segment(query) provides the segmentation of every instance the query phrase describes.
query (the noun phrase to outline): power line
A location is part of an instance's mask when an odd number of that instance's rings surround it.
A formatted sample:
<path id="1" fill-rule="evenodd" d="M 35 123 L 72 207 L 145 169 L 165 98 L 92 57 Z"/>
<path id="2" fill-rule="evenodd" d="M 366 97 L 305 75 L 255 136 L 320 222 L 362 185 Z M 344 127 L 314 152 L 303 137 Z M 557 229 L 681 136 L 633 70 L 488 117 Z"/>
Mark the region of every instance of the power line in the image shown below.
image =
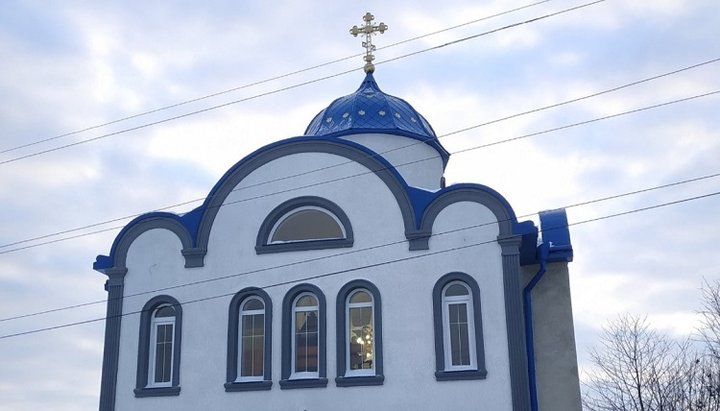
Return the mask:
<path id="1" fill-rule="evenodd" d="M 375 268 L 380 266 L 434 256 L 476 247 L 481 245 L 494 244 L 498 240 L 488 240 L 483 242 L 468 244 L 447 249 L 390 260 L 321 274 L 269 284 L 258 288 L 265 289 L 306 281 L 329 277 L 341 274 Z M 701 195 L 635 209 L 571 223 L 563 227 L 568 227 L 595 222 L 670 206 L 720 195 L 720 191 Z M 109 316 L 61 324 L 4 335 L 0 335 L 0 340 L 75 326 L 101 321 L 112 318 L 117 318 L 141 313 L 143 311 L 133 311 L 114 316 Z M 181 304 L 187 305 L 235 295 L 237 291 L 185 301 Z M 555 226 L 553 230 L 560 228 Z"/>
<path id="2" fill-rule="evenodd" d="M 588 99 L 676 74 L 720 61 L 720 57 L 709 60 L 664 73 L 610 88 L 605 90 L 553 104 L 525 111 L 460 129 L 438 136 L 438 139 L 447 137 L 511 119 Z M 139 213 L 78 227 L 0 245 L 0 249 L 67 234 L 137 217 L 145 213 Z M 332 165 L 256 183 L 243 187 L 232 189 L 233 192 L 270 183 L 289 179 L 332 168 L 337 167 L 354 162 L 349 160 Z M 417 141 L 412 143 L 374 154 L 368 154 L 368 158 L 379 157 L 390 152 L 400 150 L 424 143 L 423 141 Z M 59 240 L 53 240 L 30 246 L 13 249 L 9 251 L 0 251 L 0 255 L 7 253 L 75 238 L 83 236 L 83 235 L 67 237 Z M 205 198 L 197 198 L 159 208 L 155 211 L 163 211 L 198 202 L 205 200 Z M 486 144 L 489 146 L 529 137 L 528 135 Z M 90 235 L 123 228 L 121 226 L 91 232 L 85 235 Z M 463 151 L 470 151 L 481 147 L 473 147 Z M 411 163 L 401 164 L 406 165 Z"/>
<path id="3" fill-rule="evenodd" d="M 165 123 L 215 110 L 258 98 L 276 94 L 311 84 L 348 74 L 358 69 L 353 69 L 317 78 L 303 82 L 247 97 L 193 111 L 178 115 L 105 134 L 48 149 L 27 154 L 0 161 L 0 165 L 7 164 L 53 152 L 87 143 Z M 429 51 L 456 44 L 508 29 L 531 23 L 573 11 L 599 3 L 606 0 L 597 0 L 592 2 L 551 13 L 477 34 L 439 45 L 378 62 L 377 65 L 399 60 Z"/>
<path id="4" fill-rule="evenodd" d="M 381 244 L 364 248 L 345 251 L 326 256 L 322 256 L 281 265 L 224 276 L 195 281 L 123 296 L 124 299 L 190 286 L 214 282 L 243 275 L 247 275 L 277 269 L 284 268 L 298 264 L 307 263 L 363 252 L 394 245 L 405 243 L 408 239 L 401 240 L 389 243 Z M 565 209 L 569 209 L 625 197 L 700 181 L 720 176 L 720 172 L 711 174 L 640 189 L 632 191 L 574 203 L 561 207 Z M 103 303 L 108 300 L 103 299 L 36 312 L 7 318 L 1 318 L 0 322 L 9 321 L 78 308 Z M 455 232 L 478 228 L 496 223 L 496 221 L 462 227 L 457 229 L 434 233 L 433 236 L 440 236 Z M 534 213 L 517 216 L 516 219 L 526 219 L 536 214 Z"/>
<path id="5" fill-rule="evenodd" d="M 85 128 L 61 134 L 16 146 L 0 150 L 0 154 L 6 153 L 62 138 L 79 134 L 122 122 L 193 103 L 248 88 L 278 80 L 359 57 L 363 56 L 364 52 L 336 59 L 265 79 L 252 82 L 220 91 L 161 107 L 138 113 L 100 124 L 89 126 Z M 493 18 L 498 17 L 548 2 L 551 0 L 544 0 L 518 7 L 491 15 L 483 17 L 435 31 L 393 43 L 377 48 L 377 50 L 383 50 L 428 37 Z"/>

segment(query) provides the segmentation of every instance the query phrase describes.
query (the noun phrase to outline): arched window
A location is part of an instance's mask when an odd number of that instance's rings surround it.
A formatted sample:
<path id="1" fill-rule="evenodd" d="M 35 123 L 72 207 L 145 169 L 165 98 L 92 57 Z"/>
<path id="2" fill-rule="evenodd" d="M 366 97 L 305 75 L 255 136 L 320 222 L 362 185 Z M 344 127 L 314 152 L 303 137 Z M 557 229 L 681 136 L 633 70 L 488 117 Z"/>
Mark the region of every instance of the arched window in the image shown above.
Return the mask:
<path id="1" fill-rule="evenodd" d="M 268 295 L 262 289 L 251 287 L 243 290 L 236 294 L 231 301 L 230 305 L 228 329 L 228 355 L 226 391 L 270 390 L 272 383 L 271 378 L 272 304 Z"/>
<path id="2" fill-rule="evenodd" d="M 155 309 L 151 321 L 150 354 L 149 375 L 147 387 L 168 387 L 172 385 L 173 362 L 173 347 L 175 332 L 175 311 L 173 307 L 169 305 L 163 305 Z"/>
<path id="3" fill-rule="evenodd" d="M 443 340 L 445 348 L 445 370 L 466 370 L 476 368 L 474 328 L 472 301 L 469 290 L 466 284 L 456 281 L 445 286 L 443 290 L 443 320 L 448 322 L 443 328 Z"/>
<path id="4" fill-rule="evenodd" d="M 364 280 L 355 280 L 345 285 L 338 294 L 336 315 L 337 319 L 337 371 L 336 385 L 341 386 L 368 385 L 378 385 L 383 383 L 384 379 L 383 372 L 381 310 L 381 304 L 379 290 L 371 283 Z"/>
<path id="5" fill-rule="evenodd" d="M 266 218 L 260 228 L 257 239 L 256 250 L 257 254 L 280 252 L 347 247 L 351 247 L 353 243 L 352 229 L 349 220 L 340 207 L 328 200 L 318 197 L 306 196 L 297 198 L 284 202 L 274 209 Z"/>
<path id="6" fill-rule="evenodd" d="M 481 379 L 486 377 L 479 290 L 476 281 L 468 275 L 463 273 L 451 273 L 442 277 L 436 284 L 433 291 L 433 297 L 435 329 L 436 363 L 436 379 L 441 380 L 468 379 Z"/>
<path id="7" fill-rule="evenodd" d="M 294 300 L 292 311 L 292 323 L 293 337 L 290 379 L 313 378 L 318 378 L 320 338 L 319 331 L 319 318 L 320 312 L 317 297 L 311 293 L 303 293 Z"/>
<path id="8" fill-rule="evenodd" d="M 276 244 L 301 241 L 328 240 L 345 238 L 345 233 L 343 228 L 337 217 L 332 214 L 325 209 L 313 206 L 306 206 L 294 209 L 282 217 L 271 230 L 270 239 L 270 244 Z"/>
<path id="9" fill-rule="evenodd" d="M 326 351 L 325 342 L 326 338 L 325 303 L 324 296 L 318 287 L 308 284 L 301 284 L 292 288 L 286 295 L 283 301 L 283 312 L 282 379 L 280 383 L 282 389 L 327 386 L 326 369 Z"/>
<path id="10" fill-rule="evenodd" d="M 167 296 L 158 296 L 147 302 L 141 313 L 138 352 L 138 358 L 137 379 L 135 393 L 135 397 L 178 395 L 180 390 L 179 383 L 179 374 L 182 314 L 181 306 L 174 298 Z"/>

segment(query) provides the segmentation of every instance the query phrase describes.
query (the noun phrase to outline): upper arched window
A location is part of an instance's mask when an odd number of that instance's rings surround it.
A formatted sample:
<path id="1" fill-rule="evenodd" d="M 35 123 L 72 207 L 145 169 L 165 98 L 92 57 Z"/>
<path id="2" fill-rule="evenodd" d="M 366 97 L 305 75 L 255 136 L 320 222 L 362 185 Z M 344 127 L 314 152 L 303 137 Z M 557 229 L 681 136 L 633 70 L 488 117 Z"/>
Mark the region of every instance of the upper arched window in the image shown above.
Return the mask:
<path id="1" fill-rule="evenodd" d="M 352 246 L 353 242 L 352 229 L 348 218 L 341 208 L 331 201 L 318 197 L 307 196 L 293 199 L 280 204 L 266 217 L 261 226 L 257 237 L 256 250 L 258 254 L 278 252 L 348 247 Z"/>
<path id="2" fill-rule="evenodd" d="M 270 238 L 270 243 L 274 244 L 291 242 L 334 239 L 340 239 L 345 238 L 345 232 L 338 218 L 327 210 L 319 207 L 311 206 L 295 208 L 281 218 L 276 224 L 271 231 Z"/>

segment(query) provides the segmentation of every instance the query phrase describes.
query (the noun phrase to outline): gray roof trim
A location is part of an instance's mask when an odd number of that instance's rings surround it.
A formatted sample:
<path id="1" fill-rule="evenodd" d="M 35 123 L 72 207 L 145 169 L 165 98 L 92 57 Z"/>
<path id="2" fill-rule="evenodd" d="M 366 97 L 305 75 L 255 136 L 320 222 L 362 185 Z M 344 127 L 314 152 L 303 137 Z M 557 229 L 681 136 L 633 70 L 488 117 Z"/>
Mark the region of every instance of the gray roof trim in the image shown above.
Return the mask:
<path id="1" fill-rule="evenodd" d="M 211 229 L 215 218 L 220 208 L 234 188 L 247 176 L 260 167 L 273 160 L 289 155 L 302 153 L 315 152 L 331 154 L 347 158 L 366 167 L 383 181 L 395 197 L 401 212 L 406 232 L 415 232 L 415 214 L 410 196 L 407 191 L 405 182 L 392 171 L 392 167 L 378 158 L 369 154 L 369 150 L 349 141 L 335 140 L 303 140 L 299 139 L 290 141 L 270 147 L 254 156 L 245 160 L 235 168 L 231 169 L 227 175 L 223 177 L 222 184 L 213 189 L 212 197 L 209 197 L 200 223 L 197 239 L 197 247 L 201 249 L 207 249 Z"/>
<path id="2" fill-rule="evenodd" d="M 127 225 L 127 230 L 123 231 L 116 240 L 115 250 L 113 264 L 113 268 L 126 268 L 127 253 L 133 242 L 142 234 L 147 231 L 154 229 L 165 229 L 175 234 L 179 239 L 183 247 L 181 251 L 186 259 L 186 268 L 198 266 L 193 263 L 196 258 L 197 249 L 193 248 L 192 237 L 186 226 L 176 219 L 170 216 L 161 216 L 149 214 L 145 219 L 136 222 L 132 222 Z"/>

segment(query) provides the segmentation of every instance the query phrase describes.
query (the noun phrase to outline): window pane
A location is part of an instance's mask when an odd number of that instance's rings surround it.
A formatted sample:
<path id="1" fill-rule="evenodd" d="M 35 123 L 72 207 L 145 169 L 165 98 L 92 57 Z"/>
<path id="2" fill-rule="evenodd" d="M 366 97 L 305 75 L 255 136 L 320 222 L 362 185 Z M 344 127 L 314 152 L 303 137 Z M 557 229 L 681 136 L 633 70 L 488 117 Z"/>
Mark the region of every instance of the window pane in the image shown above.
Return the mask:
<path id="1" fill-rule="evenodd" d="M 462 365 L 470 365 L 470 357 L 468 327 L 467 323 L 460 325 L 459 335 L 460 341 L 465 342 L 461 345 L 460 354 L 460 361 Z"/>
<path id="2" fill-rule="evenodd" d="M 316 332 L 314 333 L 310 333 L 307 335 L 306 358 L 306 362 L 307 366 L 306 371 L 311 372 L 318 372 L 318 333 Z"/>
<path id="3" fill-rule="evenodd" d="M 454 284 L 447 288 L 447 289 L 445 293 L 446 296 L 458 296 L 469 295 L 467 288 L 459 284 Z"/>
<path id="4" fill-rule="evenodd" d="M 307 336 L 304 334 L 296 334 L 295 358 L 295 372 L 303 372 L 307 370 Z"/>
<path id="5" fill-rule="evenodd" d="M 175 311 L 173 307 L 171 306 L 163 306 L 156 310 L 155 315 L 156 318 L 163 317 L 170 317 L 175 316 Z"/>
<path id="6" fill-rule="evenodd" d="M 252 298 L 243 304 L 242 310 L 246 311 L 253 310 L 260 310 L 264 309 L 264 305 L 263 304 L 259 299 L 253 298 Z"/>
<path id="7" fill-rule="evenodd" d="M 295 241 L 344 238 L 342 229 L 333 217 L 326 212 L 315 209 L 305 209 L 293 213 L 287 216 L 277 227 L 271 239 L 271 242 L 282 241 Z"/>
<path id="8" fill-rule="evenodd" d="M 349 318 L 350 320 L 348 342 L 349 346 L 349 367 L 351 370 L 364 369 L 372 369 L 374 357 L 373 349 L 374 333 L 372 322 L 372 307 L 351 307 L 349 310 Z"/>
<path id="9" fill-rule="evenodd" d="M 264 314 L 255 314 L 251 315 L 242 315 L 241 353 L 241 367 L 240 375 L 244 377 L 251 376 L 263 376 L 264 346 Z"/>
<path id="10" fill-rule="evenodd" d="M 359 291 L 352 295 L 351 300 L 350 298 L 350 303 L 351 303 L 373 302 L 370 296 L 367 292 L 361 291 Z"/>
<path id="11" fill-rule="evenodd" d="M 310 295 L 306 295 L 297 300 L 296 306 L 300 307 L 311 306 L 316 306 L 318 305 L 317 300 L 314 296 Z"/>
<path id="12" fill-rule="evenodd" d="M 295 312 L 295 372 L 316 372 L 318 361 L 318 311 Z"/>
<path id="13" fill-rule="evenodd" d="M 453 366 L 464 365 L 470 365 L 469 338 L 469 332 L 467 320 L 467 304 L 448 304 L 449 320 L 450 348 L 451 350 L 451 363 Z"/>
<path id="14" fill-rule="evenodd" d="M 172 342 L 173 324 L 163 324 L 157 326 L 156 330 L 155 353 L 155 363 L 154 382 L 158 383 L 163 382 L 169 382 L 171 374 L 172 348 Z"/>

